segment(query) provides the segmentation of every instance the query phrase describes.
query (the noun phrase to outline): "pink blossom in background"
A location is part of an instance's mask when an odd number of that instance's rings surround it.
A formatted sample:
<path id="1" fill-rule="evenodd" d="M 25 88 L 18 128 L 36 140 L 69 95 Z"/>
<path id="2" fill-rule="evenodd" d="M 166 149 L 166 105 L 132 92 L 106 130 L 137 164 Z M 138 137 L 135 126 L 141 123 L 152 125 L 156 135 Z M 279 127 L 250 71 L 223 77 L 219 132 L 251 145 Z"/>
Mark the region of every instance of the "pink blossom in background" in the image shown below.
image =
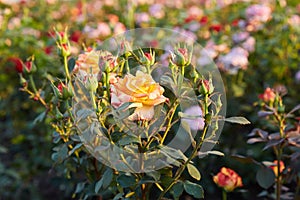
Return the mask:
<path id="1" fill-rule="evenodd" d="M 250 36 L 252 37 L 248 37 L 242 44 L 242 47 L 249 52 L 254 52 L 255 48 L 256 41 L 254 37 Z"/>
<path id="2" fill-rule="evenodd" d="M 193 22 L 188 25 L 188 29 L 193 32 L 195 32 L 200 29 L 201 25 L 197 22 Z"/>
<path id="3" fill-rule="evenodd" d="M 126 28 L 124 24 L 120 22 L 117 22 L 114 27 L 114 34 L 118 34 L 122 33 L 126 31 Z"/>
<path id="4" fill-rule="evenodd" d="M 148 13 L 146 12 L 142 12 L 140 13 L 135 13 L 135 20 L 137 24 L 148 23 L 150 19 L 150 17 Z"/>
<path id="5" fill-rule="evenodd" d="M 297 83 L 300 83 L 300 69 L 295 75 L 295 79 Z"/>
<path id="6" fill-rule="evenodd" d="M 300 23 L 300 19 L 299 15 L 292 15 L 288 20 L 288 24 L 293 27 L 298 27 L 299 29 Z"/>
<path id="7" fill-rule="evenodd" d="M 165 16 L 164 5 L 160 4 L 154 4 L 150 6 L 149 11 L 150 15 L 154 17 L 155 18 L 160 19 L 164 17 Z"/>
<path id="8" fill-rule="evenodd" d="M 201 10 L 198 6 L 192 6 L 188 8 L 187 13 L 188 16 L 193 18 L 196 19 L 200 20 L 203 14 L 202 8 Z"/>
<path id="9" fill-rule="evenodd" d="M 201 106 L 196 105 L 194 106 L 192 106 L 184 111 L 184 115 L 185 114 L 191 117 L 190 118 L 186 117 L 187 118 L 182 118 L 182 121 L 184 121 L 188 123 L 191 130 L 196 130 L 194 131 L 201 130 L 204 128 L 205 122 L 203 117 L 203 113 L 200 107 Z"/>
<path id="10" fill-rule="evenodd" d="M 260 23 L 260 22 L 264 23 L 268 21 L 271 17 L 271 8 L 265 5 L 256 4 L 249 6 L 246 10 L 246 17 L 249 23 L 250 21 L 251 25 L 253 23 Z"/>
<path id="11" fill-rule="evenodd" d="M 232 40 L 236 43 L 238 43 L 244 41 L 248 38 L 250 34 L 247 32 L 239 32 L 234 34 L 233 33 Z"/>
<path id="12" fill-rule="evenodd" d="M 237 73 L 239 69 L 246 69 L 248 64 L 248 55 L 249 53 L 244 49 L 240 47 L 236 47 L 232 49 L 231 50 L 228 54 L 227 54 L 224 56 L 220 56 L 219 60 L 218 61 L 218 65 L 222 70 L 226 71 L 231 74 L 235 74 Z"/>

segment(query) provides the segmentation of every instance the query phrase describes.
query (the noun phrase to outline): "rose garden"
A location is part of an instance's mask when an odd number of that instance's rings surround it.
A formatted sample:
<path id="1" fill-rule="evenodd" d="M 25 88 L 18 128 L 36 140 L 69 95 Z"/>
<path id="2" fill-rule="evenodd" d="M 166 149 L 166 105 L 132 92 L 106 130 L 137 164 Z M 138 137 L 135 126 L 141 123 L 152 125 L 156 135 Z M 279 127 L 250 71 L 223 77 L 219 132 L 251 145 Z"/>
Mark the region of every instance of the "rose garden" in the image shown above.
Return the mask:
<path id="1" fill-rule="evenodd" d="M 73 0 L 69 1 L 47 0 L 0 0 L 0 83 L 0 116 L 1 120 L 0 165 L 0 199 L 150 199 L 300 199 L 300 3 L 295 0 L 218 0 L 214 1 L 204 0 L 173 1 L 157 0 Z"/>

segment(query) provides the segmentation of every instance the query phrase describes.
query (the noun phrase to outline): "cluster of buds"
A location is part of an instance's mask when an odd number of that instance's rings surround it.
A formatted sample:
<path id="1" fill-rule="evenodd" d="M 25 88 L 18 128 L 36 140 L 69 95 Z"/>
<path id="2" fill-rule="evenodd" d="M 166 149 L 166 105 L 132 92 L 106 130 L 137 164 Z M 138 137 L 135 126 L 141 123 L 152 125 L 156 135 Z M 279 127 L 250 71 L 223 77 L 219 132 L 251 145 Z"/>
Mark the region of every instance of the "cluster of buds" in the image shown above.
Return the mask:
<path id="1" fill-rule="evenodd" d="M 71 54 L 70 45 L 69 39 L 68 38 L 67 29 L 66 27 L 65 31 L 61 32 L 59 32 L 55 30 L 57 37 L 57 46 L 60 50 L 60 52 L 63 57 L 67 57 Z"/>
<path id="2" fill-rule="evenodd" d="M 175 52 L 171 52 L 171 57 L 170 62 L 175 65 L 178 66 L 187 66 L 191 63 L 192 53 L 193 52 L 191 52 L 186 48 L 178 48 L 173 51 Z"/>

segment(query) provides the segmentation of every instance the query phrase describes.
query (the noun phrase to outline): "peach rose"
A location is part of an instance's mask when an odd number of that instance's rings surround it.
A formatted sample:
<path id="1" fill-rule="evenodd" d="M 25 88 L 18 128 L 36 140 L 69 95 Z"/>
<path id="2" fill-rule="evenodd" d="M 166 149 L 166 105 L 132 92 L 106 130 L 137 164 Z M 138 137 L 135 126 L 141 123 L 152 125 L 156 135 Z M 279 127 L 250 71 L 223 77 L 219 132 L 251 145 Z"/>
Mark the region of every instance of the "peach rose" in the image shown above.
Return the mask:
<path id="1" fill-rule="evenodd" d="M 167 98 L 163 96 L 164 90 L 161 86 L 152 79 L 151 75 L 144 73 L 140 71 L 137 71 L 135 76 L 128 74 L 122 79 L 120 78 L 115 82 L 111 85 L 111 104 L 116 108 L 120 106 L 126 102 L 131 102 L 130 108 L 134 107 L 136 108 L 133 114 L 128 118 L 131 120 L 151 120 L 154 115 L 154 106 L 166 102 Z"/>
<path id="2" fill-rule="evenodd" d="M 230 192 L 234 190 L 235 188 L 243 186 L 241 177 L 234 171 L 233 170 L 228 168 L 222 167 L 219 173 L 213 177 L 213 180 L 218 186 L 223 188 L 226 192 Z"/>
<path id="3" fill-rule="evenodd" d="M 116 60 L 112 54 L 110 52 L 106 51 L 96 51 L 92 49 L 88 49 L 85 53 L 79 55 L 74 68 L 74 73 L 78 73 L 84 77 L 87 75 L 92 75 L 99 76 L 100 78 L 100 74 L 99 74 L 101 70 L 105 70 L 106 64 L 112 69 L 116 64 Z"/>

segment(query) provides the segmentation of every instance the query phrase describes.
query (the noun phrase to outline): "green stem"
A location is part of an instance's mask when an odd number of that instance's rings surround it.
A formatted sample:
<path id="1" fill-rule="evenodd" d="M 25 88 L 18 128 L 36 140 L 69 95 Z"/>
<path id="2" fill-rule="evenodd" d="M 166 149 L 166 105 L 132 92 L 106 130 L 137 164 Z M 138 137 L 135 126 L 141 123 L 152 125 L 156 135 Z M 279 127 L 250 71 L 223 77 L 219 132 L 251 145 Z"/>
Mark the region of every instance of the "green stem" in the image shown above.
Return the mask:
<path id="1" fill-rule="evenodd" d="M 223 188 L 222 193 L 222 200 L 227 200 L 227 193 Z"/>
<path id="2" fill-rule="evenodd" d="M 186 167 L 193 158 L 197 155 L 198 149 L 200 149 L 204 141 L 204 139 L 206 135 L 208 129 L 208 125 L 205 125 L 202 136 L 201 137 L 199 142 L 196 147 L 193 151 L 191 155 L 183 165 L 176 171 L 174 179 L 172 181 L 167 187 L 160 195 L 158 199 L 162 199 L 167 192 L 172 188 L 174 184 L 176 184 L 179 179 L 181 176 Z"/>
<path id="3" fill-rule="evenodd" d="M 64 56 L 64 68 L 66 75 L 67 80 L 70 80 L 70 76 L 68 67 L 68 63 L 67 56 Z"/>

